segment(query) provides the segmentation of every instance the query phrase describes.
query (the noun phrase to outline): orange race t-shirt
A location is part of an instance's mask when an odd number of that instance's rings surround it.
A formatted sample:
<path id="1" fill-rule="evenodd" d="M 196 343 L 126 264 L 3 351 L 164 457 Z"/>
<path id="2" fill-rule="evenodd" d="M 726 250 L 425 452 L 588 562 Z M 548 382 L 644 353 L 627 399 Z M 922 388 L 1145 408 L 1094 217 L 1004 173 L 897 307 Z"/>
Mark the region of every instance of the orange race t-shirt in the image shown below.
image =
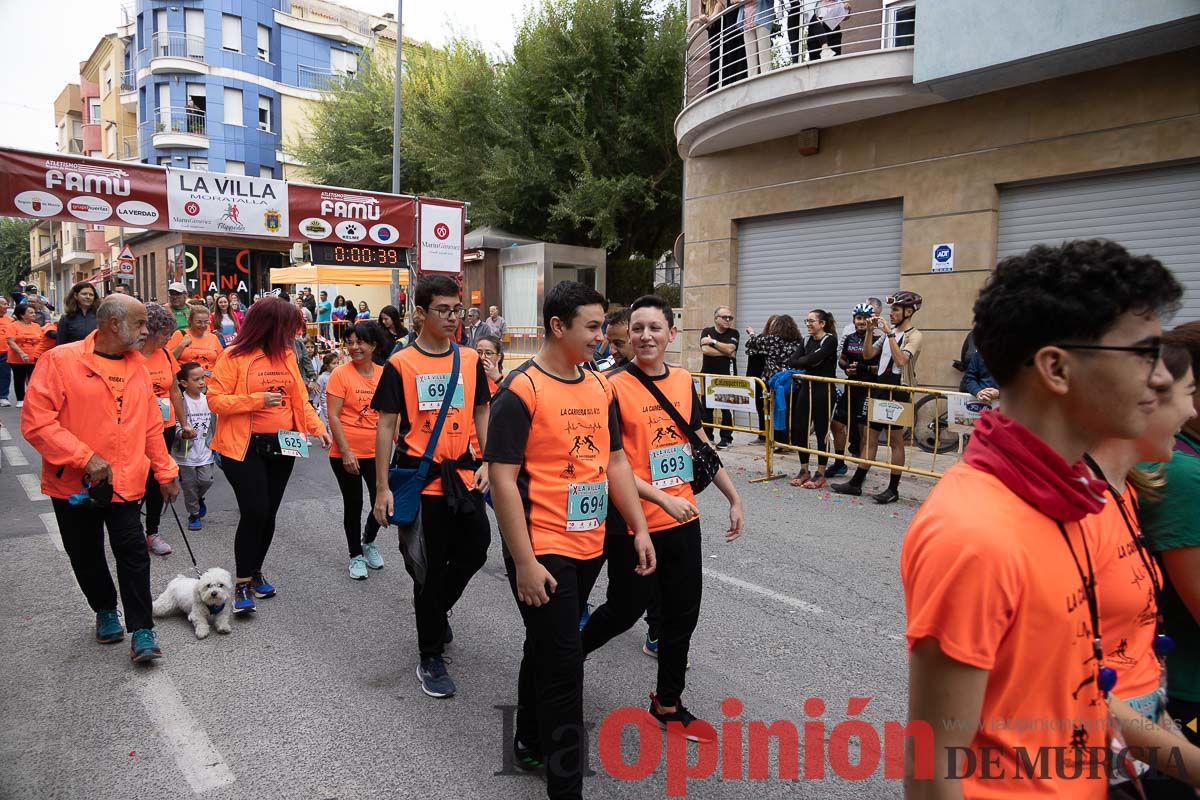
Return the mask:
<path id="1" fill-rule="evenodd" d="M 548 374 L 531 360 L 509 374 L 493 402 L 488 430 L 485 461 L 520 465 L 518 485 L 524 504 L 534 555 L 554 554 L 585 560 L 602 555 L 608 508 L 608 471 L 610 452 L 622 449 L 622 432 L 610 385 L 600 374 L 584 369 L 576 380 L 565 381 Z"/>
<path id="2" fill-rule="evenodd" d="M 178 360 L 180 364 L 191 362 L 199 363 L 203 367 L 207 374 L 211 374 L 214 365 L 223 348 L 219 339 L 214 333 L 207 332 L 198 338 L 188 330 L 175 332 L 166 346 L 173 352 L 182 341 L 185 335 L 193 336 L 188 345 L 182 350 Z"/>
<path id="3" fill-rule="evenodd" d="M 947 657 L 989 673 L 978 728 L 970 747 L 981 765 L 983 749 L 1001 761 L 985 781 L 978 770 L 963 782 L 966 798 L 1003 798 L 1039 796 L 1104 799 L 1108 786 L 1101 768 L 1096 780 L 1089 779 L 1090 765 L 1080 765 L 1083 777 L 1074 781 L 1056 778 L 1055 753 L 1063 753 L 1066 775 L 1074 773 L 1077 747 L 1104 748 L 1108 740 L 1106 705 L 1096 684 L 1097 666 L 1092 656 L 1091 623 L 1083 582 L 1057 523 L 1020 499 L 995 476 L 961 462 L 941 478 L 910 524 L 902 546 L 900 571 L 904 588 L 909 648 L 928 637 L 934 637 Z M 1084 538 L 1090 534 L 1077 523 L 1063 524 L 1082 565 L 1085 561 Z M 1050 759 L 1049 778 L 1031 775 L 1027 765 L 1040 757 Z M 1023 748 L 1029 761 L 1021 762 L 1016 748 Z M 933 768 L 946 769 L 943 758 Z"/>
<path id="4" fill-rule="evenodd" d="M 96 372 L 105 382 L 114 400 L 115 406 L 115 424 L 120 426 L 126 413 L 124 408 L 126 388 L 130 366 L 130 361 L 123 356 L 111 357 L 96 353 L 92 363 Z"/>
<path id="5" fill-rule="evenodd" d="M 275 392 L 283 395 L 282 403 L 278 406 L 260 409 L 252 412 L 251 421 L 251 434 L 261 433 L 274 434 L 281 430 L 291 430 L 294 426 L 293 410 L 290 406 L 291 401 L 287 394 L 287 388 L 293 381 L 292 373 L 288 368 L 286 354 L 281 355 L 274 360 L 261 353 L 251 364 L 248 370 L 247 388 L 249 393 Z"/>
<path id="6" fill-rule="evenodd" d="M 14 320 L 7 332 L 6 338 L 13 338 L 21 350 L 30 357 L 30 362 L 25 362 L 16 351 L 10 347 L 8 351 L 9 356 L 8 360 L 9 364 L 21 365 L 28 363 L 33 364 L 42 351 L 42 341 L 44 334 L 42 327 L 34 323 L 28 323 L 18 322 Z"/>
<path id="7" fill-rule="evenodd" d="M 373 459 L 375 455 L 375 439 L 379 412 L 370 406 L 384 368 L 373 363 L 371 377 L 364 377 L 352 363 L 345 363 L 334 369 L 330 375 L 326 388 L 327 396 L 341 398 L 343 403 L 339 419 L 352 454 L 359 459 Z M 335 439 L 330 451 L 330 458 L 342 458 L 342 453 Z"/>
<path id="8" fill-rule="evenodd" d="M 0 350 L 3 350 L 7 355 L 7 339 L 10 334 L 11 327 L 16 324 L 14 319 L 10 316 L 6 314 L 0 314 Z"/>
<path id="9" fill-rule="evenodd" d="M 1115 499 L 1109 492 L 1105 509 L 1084 519 L 1084 526 L 1096 542 L 1094 555 L 1105 663 L 1117 671 L 1118 679 L 1113 694 L 1124 699 L 1139 697 L 1156 691 L 1160 685 L 1161 667 L 1152 647 L 1156 631 L 1157 605 L 1153 581 L 1162 579 L 1158 564 L 1147 547 L 1141 554 L 1133 536 L 1141 537 L 1136 510 L 1136 495 L 1132 486 Z M 1122 515 L 1122 505 L 1132 528 L 1132 534 Z"/>
<path id="10" fill-rule="evenodd" d="M 163 417 L 165 426 L 172 427 L 176 424 L 176 414 L 171 399 L 171 389 L 178 381 L 179 363 L 170 351 L 165 348 L 160 348 L 145 357 L 145 366 L 150 375 L 152 387 L 160 413 Z"/>
<path id="11" fill-rule="evenodd" d="M 39 358 L 57 345 L 57 335 L 58 323 L 51 322 L 42 326 L 42 337 L 39 344 L 35 360 Z"/>
<path id="12" fill-rule="evenodd" d="M 391 356 L 384 367 L 371 407 L 382 413 L 394 413 L 400 416 L 399 451 L 406 463 L 413 465 L 424 455 L 446 391 L 452 362 L 452 350 L 441 354 L 429 354 L 415 343 Z M 434 463 L 456 460 L 468 453 L 475 438 L 474 412 L 477 407 L 486 407 L 491 401 L 480 359 L 474 350 L 460 346 L 460 376 L 440 435 L 433 454 Z M 442 495 L 441 479 L 437 477 L 423 490 L 425 495 Z M 474 469 L 460 468 L 458 472 L 468 489 L 474 486 Z M 472 453 L 477 458 L 482 454 Z"/>
<path id="13" fill-rule="evenodd" d="M 690 480 L 694 477 L 692 449 L 685 431 L 680 431 L 676 424 L 633 372 L 639 369 L 634 363 L 604 373 L 611 386 L 621 423 L 622 446 L 636 475 L 666 493 L 694 503 L 695 499 Z M 699 404 L 691 377 L 686 370 L 668 368 L 667 372 L 652 379 L 659 390 L 665 395 L 694 430 L 701 426 Z M 681 525 L 657 504 L 642 499 L 641 504 L 651 533 Z"/>

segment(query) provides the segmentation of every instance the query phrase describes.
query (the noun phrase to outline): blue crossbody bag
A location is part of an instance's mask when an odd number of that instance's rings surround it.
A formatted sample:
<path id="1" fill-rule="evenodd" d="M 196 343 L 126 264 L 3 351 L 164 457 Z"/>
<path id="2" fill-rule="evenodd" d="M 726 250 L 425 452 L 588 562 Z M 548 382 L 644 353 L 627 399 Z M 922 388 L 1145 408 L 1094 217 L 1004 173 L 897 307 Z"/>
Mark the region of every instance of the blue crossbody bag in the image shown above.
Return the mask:
<path id="1" fill-rule="evenodd" d="M 389 519 L 391 523 L 400 526 L 410 526 L 419 514 L 422 492 L 426 485 L 429 472 L 433 462 L 433 455 L 458 384 L 460 368 L 459 346 L 451 341 L 452 355 L 452 369 L 434 427 L 430 436 L 428 444 L 417 468 L 393 466 L 389 468 L 388 481 L 393 497 L 393 512 Z"/>

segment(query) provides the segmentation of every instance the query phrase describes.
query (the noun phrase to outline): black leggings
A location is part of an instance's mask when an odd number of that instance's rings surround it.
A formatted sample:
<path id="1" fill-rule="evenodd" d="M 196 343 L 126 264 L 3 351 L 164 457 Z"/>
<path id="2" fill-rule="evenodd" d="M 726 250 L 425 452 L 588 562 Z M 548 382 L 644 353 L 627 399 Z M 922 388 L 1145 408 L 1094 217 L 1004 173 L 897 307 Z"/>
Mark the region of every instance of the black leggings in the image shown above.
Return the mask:
<path id="1" fill-rule="evenodd" d="M 658 664 L 657 697 L 662 706 L 672 706 L 678 703 L 684 690 L 690 640 L 698 622 L 702 593 L 701 529 L 698 519 L 685 524 L 652 533 L 658 569 L 649 576 L 638 576 L 634 569 L 638 562 L 632 536 L 607 536 L 605 542 L 609 581 L 605 603 L 592 612 L 581 636 L 584 653 L 589 654 L 616 636 L 630 629 L 647 609 L 657 591 L 661 609 Z"/>
<path id="2" fill-rule="evenodd" d="M 373 513 L 376 495 L 376 474 L 374 458 L 358 458 L 360 475 L 350 474 L 344 466 L 341 457 L 330 457 L 330 463 L 343 499 L 343 521 L 350 558 L 363 555 L 362 543 L 374 543 L 380 527 Z M 364 481 L 367 487 L 371 509 L 367 515 L 367 520 L 364 529 L 361 523 Z"/>
<path id="3" fill-rule="evenodd" d="M 277 515 L 295 462 L 295 458 L 275 455 L 267 456 L 256 453 L 253 436 L 244 459 L 240 461 L 228 456 L 221 457 L 221 466 L 235 494 L 240 516 L 234 543 L 237 578 L 250 578 L 261 569 L 274 535 Z"/>
<path id="4" fill-rule="evenodd" d="M 146 536 L 158 533 L 164 502 L 153 469 L 148 474 L 145 495 L 144 509 L 146 517 L 145 526 Z M 172 449 L 176 435 L 175 426 L 164 428 L 163 436 L 169 453 Z"/>
<path id="5" fill-rule="evenodd" d="M 830 408 L 830 399 L 829 384 L 818 382 L 803 382 L 794 387 L 792 392 L 791 419 L 791 444 L 800 447 L 808 447 L 809 417 L 811 410 L 811 426 L 816 434 L 816 449 L 825 450 L 829 428 Z M 801 467 L 807 466 L 809 460 L 809 453 L 799 452 Z M 818 465 L 825 466 L 829 457 L 825 455 L 817 455 Z"/>
<path id="6" fill-rule="evenodd" d="M 827 27 L 824 22 L 815 18 L 808 26 L 808 36 L 807 49 L 810 62 L 818 57 L 824 44 L 828 44 L 834 55 L 841 55 L 842 39 L 842 32 L 840 27 L 832 30 Z"/>
<path id="7" fill-rule="evenodd" d="M 518 681 L 518 702 L 516 736 L 526 748 L 545 757 L 547 794 L 551 800 L 581 800 L 584 768 L 588 751 L 586 731 L 583 724 L 583 691 L 584 657 L 578 624 L 588 596 L 602 566 L 603 557 L 583 560 L 552 554 L 535 557 L 555 579 L 557 587 L 545 605 L 535 607 L 516 600 L 526 630 Z M 515 565 L 505 547 L 502 553 L 514 599 L 517 595 Z"/>
<path id="8" fill-rule="evenodd" d="M 32 363 L 11 363 L 12 377 L 17 401 L 23 401 L 27 384 L 35 365 Z"/>

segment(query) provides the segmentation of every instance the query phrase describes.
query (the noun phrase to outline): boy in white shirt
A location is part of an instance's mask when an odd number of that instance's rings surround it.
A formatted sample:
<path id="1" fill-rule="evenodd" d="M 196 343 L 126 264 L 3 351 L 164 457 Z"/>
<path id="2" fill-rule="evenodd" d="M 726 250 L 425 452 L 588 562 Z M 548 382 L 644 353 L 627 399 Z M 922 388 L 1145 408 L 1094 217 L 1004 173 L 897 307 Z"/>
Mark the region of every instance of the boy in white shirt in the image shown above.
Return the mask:
<path id="1" fill-rule="evenodd" d="M 193 432 L 191 437 L 182 432 L 176 441 L 174 456 L 180 470 L 180 479 L 188 517 L 188 530 L 197 531 L 202 529 L 201 520 L 207 513 L 204 497 L 214 481 L 214 457 L 209 445 L 214 431 L 211 413 L 205 392 L 206 386 L 204 369 L 199 363 L 190 362 L 183 365 L 177 375 L 182 389 L 187 421 Z"/>

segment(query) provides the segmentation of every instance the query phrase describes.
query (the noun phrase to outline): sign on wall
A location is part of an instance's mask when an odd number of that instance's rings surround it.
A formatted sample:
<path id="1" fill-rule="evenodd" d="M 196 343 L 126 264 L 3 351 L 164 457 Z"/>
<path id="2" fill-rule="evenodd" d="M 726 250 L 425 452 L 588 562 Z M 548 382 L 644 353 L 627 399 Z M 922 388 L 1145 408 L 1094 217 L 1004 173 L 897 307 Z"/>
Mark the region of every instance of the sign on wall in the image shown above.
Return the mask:
<path id="1" fill-rule="evenodd" d="M 328 243 L 358 244 L 408 248 L 414 245 L 416 200 L 411 197 L 292 183 L 288 185 L 290 214 L 293 230 L 291 238 L 296 241 L 319 241 Z"/>
<path id="2" fill-rule="evenodd" d="M 280 180 L 167 168 L 167 197 L 171 230 L 204 232 L 230 235 L 251 235 L 287 239 L 289 235 L 288 184 Z"/>
<path id="3" fill-rule="evenodd" d="M 419 268 L 422 273 L 439 272 L 459 274 L 462 270 L 465 207 L 458 203 L 420 198 L 420 218 Z"/>
<path id="4" fill-rule="evenodd" d="M 954 269 L 954 243 L 941 243 L 933 246 L 932 251 L 931 272 L 952 272 Z"/>
<path id="5" fill-rule="evenodd" d="M 0 149 L 0 215 L 81 223 L 117 225 L 163 230 L 168 229 L 162 170 L 128 163 Z"/>

